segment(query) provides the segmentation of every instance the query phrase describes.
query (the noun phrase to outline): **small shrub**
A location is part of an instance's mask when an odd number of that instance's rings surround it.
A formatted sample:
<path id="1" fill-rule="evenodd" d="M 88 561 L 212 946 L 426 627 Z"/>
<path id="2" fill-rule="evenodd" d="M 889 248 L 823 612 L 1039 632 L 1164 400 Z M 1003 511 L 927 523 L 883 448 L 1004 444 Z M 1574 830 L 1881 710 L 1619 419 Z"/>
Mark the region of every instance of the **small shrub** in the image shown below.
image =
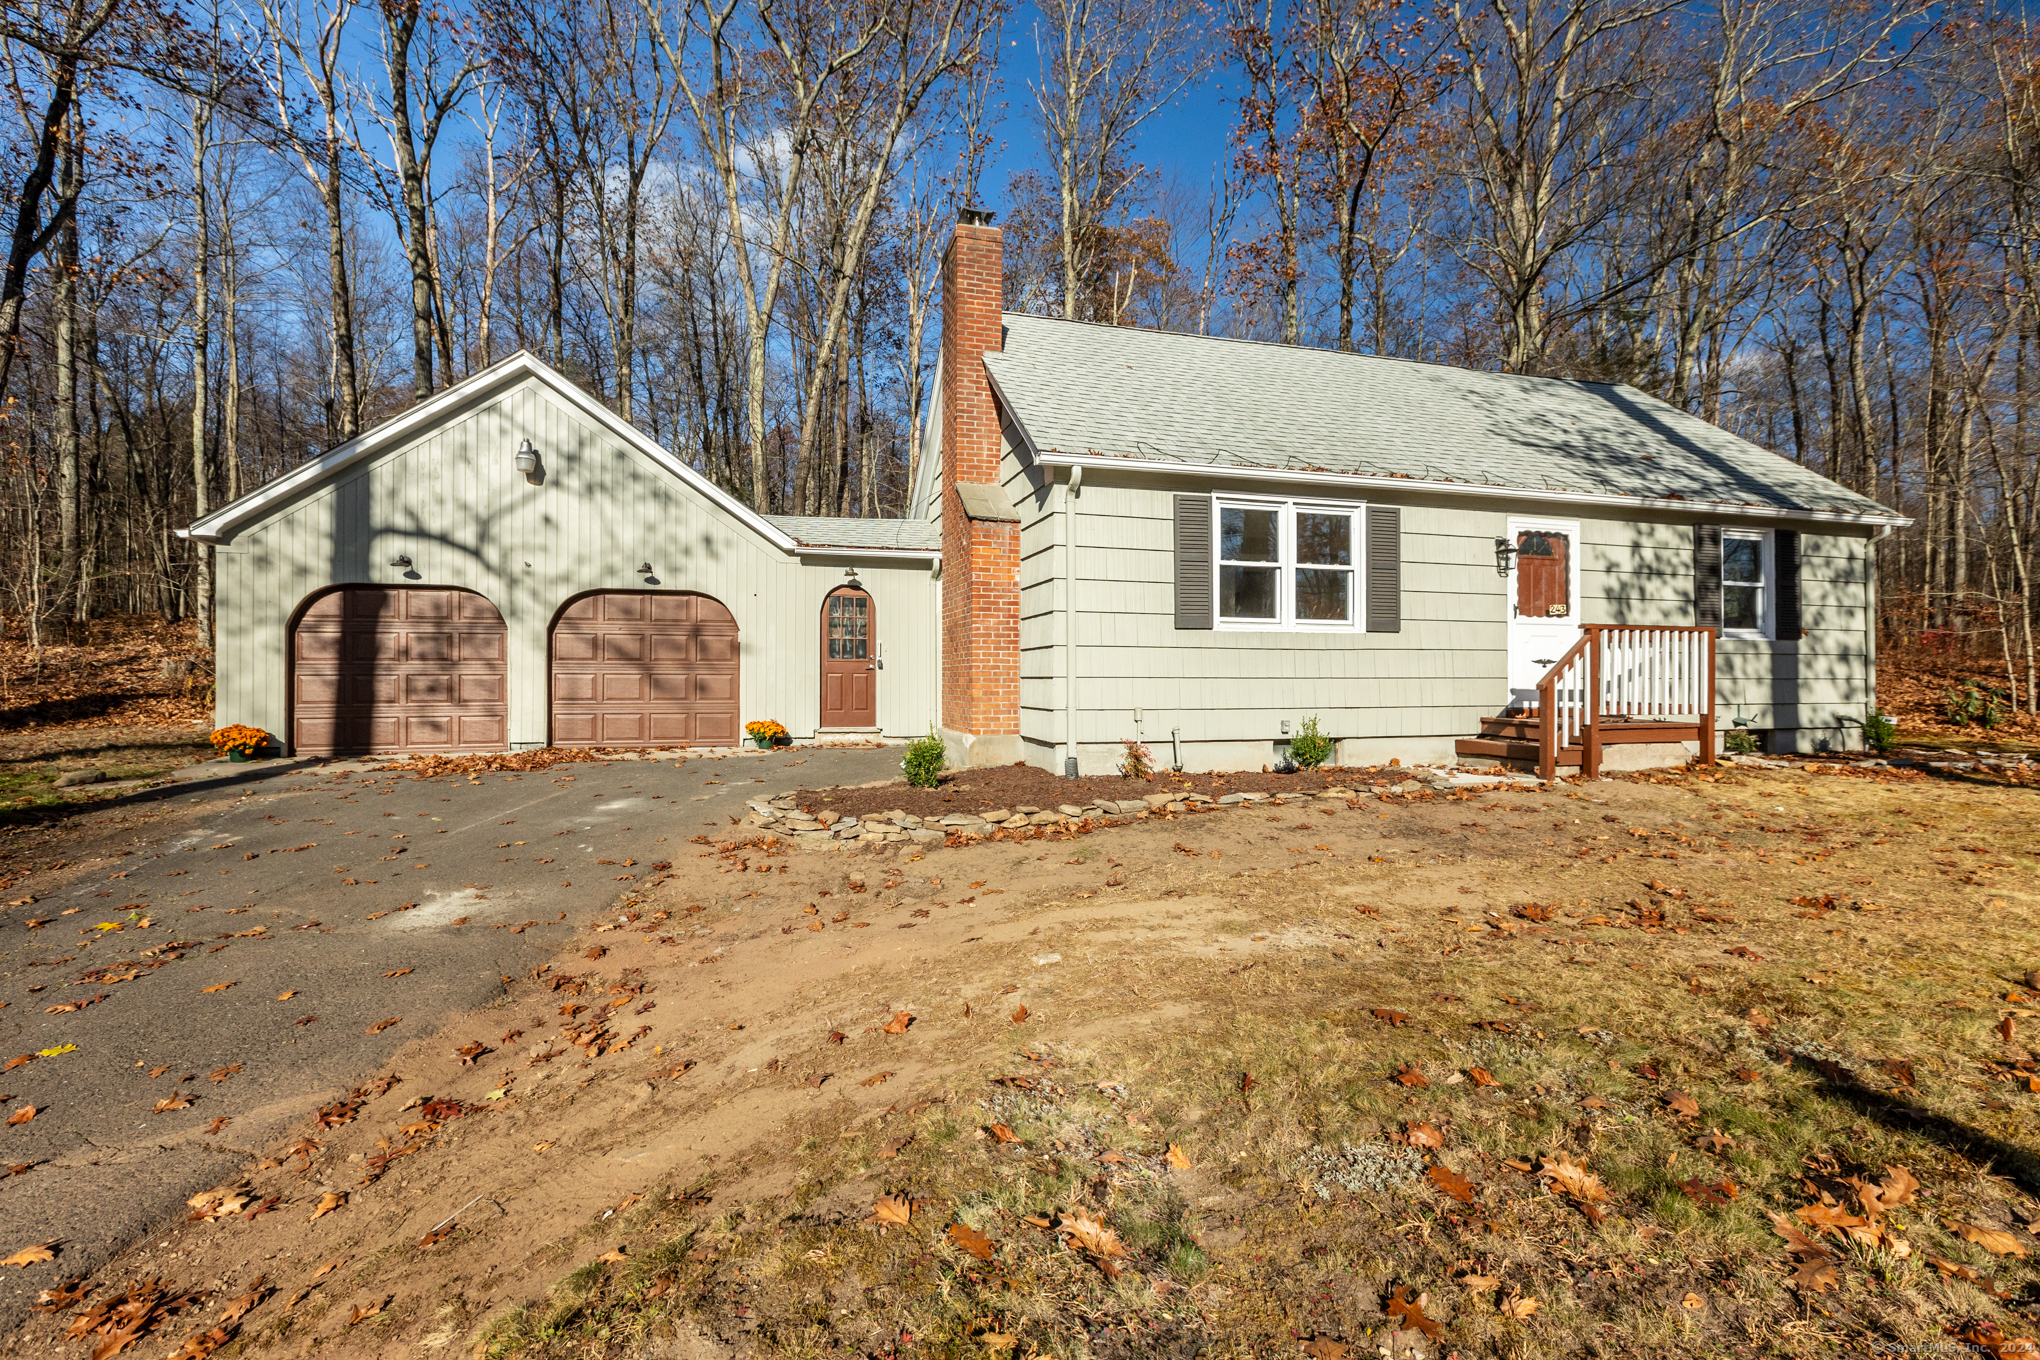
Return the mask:
<path id="1" fill-rule="evenodd" d="M 1862 722 L 1862 730 L 1866 744 L 1871 750 L 1880 753 L 1888 752 L 1897 739 L 1897 725 L 1877 707 L 1869 710 Z"/>
<path id="2" fill-rule="evenodd" d="M 1724 735 L 1724 748 L 1731 754 L 1744 755 L 1757 754 L 1758 745 L 1753 734 L 1745 728 L 1733 727 Z"/>
<path id="3" fill-rule="evenodd" d="M 1334 754 L 1336 742 L 1323 732 L 1316 714 L 1302 720 L 1299 731 L 1289 744 L 1289 756 L 1298 768 L 1306 770 L 1319 768 Z"/>
<path id="4" fill-rule="evenodd" d="M 1118 769 L 1123 778 L 1130 779 L 1152 780 L 1154 773 L 1153 757 L 1149 747 L 1135 739 L 1122 739 L 1124 754 Z"/>
<path id="5" fill-rule="evenodd" d="M 908 746 L 901 767 L 910 785 L 921 788 L 932 788 L 937 785 L 939 775 L 945 764 L 945 747 L 942 738 L 931 729 L 927 735 L 916 740 Z"/>

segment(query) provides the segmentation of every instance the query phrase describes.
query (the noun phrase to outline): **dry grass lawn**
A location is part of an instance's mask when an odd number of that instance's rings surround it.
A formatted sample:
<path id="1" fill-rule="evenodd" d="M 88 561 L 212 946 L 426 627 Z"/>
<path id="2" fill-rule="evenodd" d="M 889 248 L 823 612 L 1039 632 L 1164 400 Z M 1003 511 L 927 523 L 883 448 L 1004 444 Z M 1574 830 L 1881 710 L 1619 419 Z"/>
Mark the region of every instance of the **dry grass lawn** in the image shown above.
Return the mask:
<path id="1" fill-rule="evenodd" d="M 306 1152 L 250 1171 L 250 1193 L 281 1206 L 261 1219 L 187 1224 L 105 1272 L 101 1293 L 152 1274 L 242 1297 L 260 1274 L 269 1293 L 238 1322 L 234 1354 L 764 1357 L 1816 1355 L 1962 1342 L 2002 1354 L 2035 1331 L 2040 1075 L 2024 1045 L 2040 1026 L 2034 791 L 1989 780 L 1765 771 L 1633 779 L 1532 791 L 1265 807 L 889 857 L 797 854 L 737 844 L 692 846 L 548 971 L 513 984 L 503 1004 L 414 1047 Z M 207 1304 L 159 1330 L 174 1342 L 217 1321 Z M 325 1191 L 348 1193 L 346 1206 L 307 1221 Z M 462 1068 L 456 1044 L 494 1049 Z"/>

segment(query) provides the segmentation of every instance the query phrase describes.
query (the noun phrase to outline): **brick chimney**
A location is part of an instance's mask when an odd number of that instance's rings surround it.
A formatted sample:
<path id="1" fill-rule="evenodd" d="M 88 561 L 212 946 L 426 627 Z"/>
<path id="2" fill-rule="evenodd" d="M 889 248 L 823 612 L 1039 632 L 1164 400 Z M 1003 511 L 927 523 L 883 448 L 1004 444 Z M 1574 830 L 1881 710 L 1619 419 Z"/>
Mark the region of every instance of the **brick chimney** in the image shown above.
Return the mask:
<path id="1" fill-rule="evenodd" d="M 1021 759 L 1019 707 L 1019 522 L 1001 483 L 1003 442 L 999 414 L 982 356 L 1002 349 L 1002 234 L 985 210 L 964 207 L 942 266 L 942 453 L 940 475 L 943 545 L 942 614 L 942 720 L 953 758 L 970 765 L 1004 764 Z"/>

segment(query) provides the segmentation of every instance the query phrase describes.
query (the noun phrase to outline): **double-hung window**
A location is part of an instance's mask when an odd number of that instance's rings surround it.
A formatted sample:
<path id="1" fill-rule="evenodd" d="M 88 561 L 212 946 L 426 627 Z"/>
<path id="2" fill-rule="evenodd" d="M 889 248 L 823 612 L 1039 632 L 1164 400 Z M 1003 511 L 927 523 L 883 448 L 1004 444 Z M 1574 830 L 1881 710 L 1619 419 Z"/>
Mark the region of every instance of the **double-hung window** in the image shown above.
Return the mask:
<path id="1" fill-rule="evenodd" d="M 1767 638 L 1772 635 L 1773 599 L 1775 577 L 1772 537 L 1767 531 L 1729 529 L 1722 533 L 1721 555 L 1722 627 L 1724 634 Z"/>
<path id="2" fill-rule="evenodd" d="M 1361 578 L 1355 565 L 1363 560 L 1362 507 L 1352 504 L 1222 497 L 1216 501 L 1218 551 L 1215 555 L 1217 618 L 1219 628 L 1324 630 L 1359 629 L 1364 617 Z"/>

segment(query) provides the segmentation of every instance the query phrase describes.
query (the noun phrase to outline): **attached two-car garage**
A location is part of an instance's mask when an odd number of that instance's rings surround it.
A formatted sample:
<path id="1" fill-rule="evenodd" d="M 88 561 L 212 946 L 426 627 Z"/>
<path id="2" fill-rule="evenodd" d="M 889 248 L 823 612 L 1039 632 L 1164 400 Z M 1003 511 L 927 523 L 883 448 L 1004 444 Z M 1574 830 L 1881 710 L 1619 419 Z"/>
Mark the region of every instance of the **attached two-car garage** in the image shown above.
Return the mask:
<path id="1" fill-rule="evenodd" d="M 434 752 L 507 750 L 506 627 L 496 608 L 474 591 L 352 585 L 316 597 L 301 615 L 293 631 L 293 748 L 302 755 L 332 755 L 392 751 Z M 738 625 L 722 603 L 698 593 L 609 591 L 586 594 L 563 608 L 551 629 L 551 740 L 560 746 L 733 746 L 739 739 L 740 663 Z"/>
<path id="2" fill-rule="evenodd" d="M 198 521 L 186 532 L 212 548 L 217 577 L 215 722 L 261 726 L 297 755 L 528 750 L 555 744 L 591 747 L 738 746 L 749 720 L 777 720 L 790 734 L 919 735 L 939 708 L 939 527 L 932 522 L 760 515 L 533 356 L 521 353 L 470 377 Z"/>

